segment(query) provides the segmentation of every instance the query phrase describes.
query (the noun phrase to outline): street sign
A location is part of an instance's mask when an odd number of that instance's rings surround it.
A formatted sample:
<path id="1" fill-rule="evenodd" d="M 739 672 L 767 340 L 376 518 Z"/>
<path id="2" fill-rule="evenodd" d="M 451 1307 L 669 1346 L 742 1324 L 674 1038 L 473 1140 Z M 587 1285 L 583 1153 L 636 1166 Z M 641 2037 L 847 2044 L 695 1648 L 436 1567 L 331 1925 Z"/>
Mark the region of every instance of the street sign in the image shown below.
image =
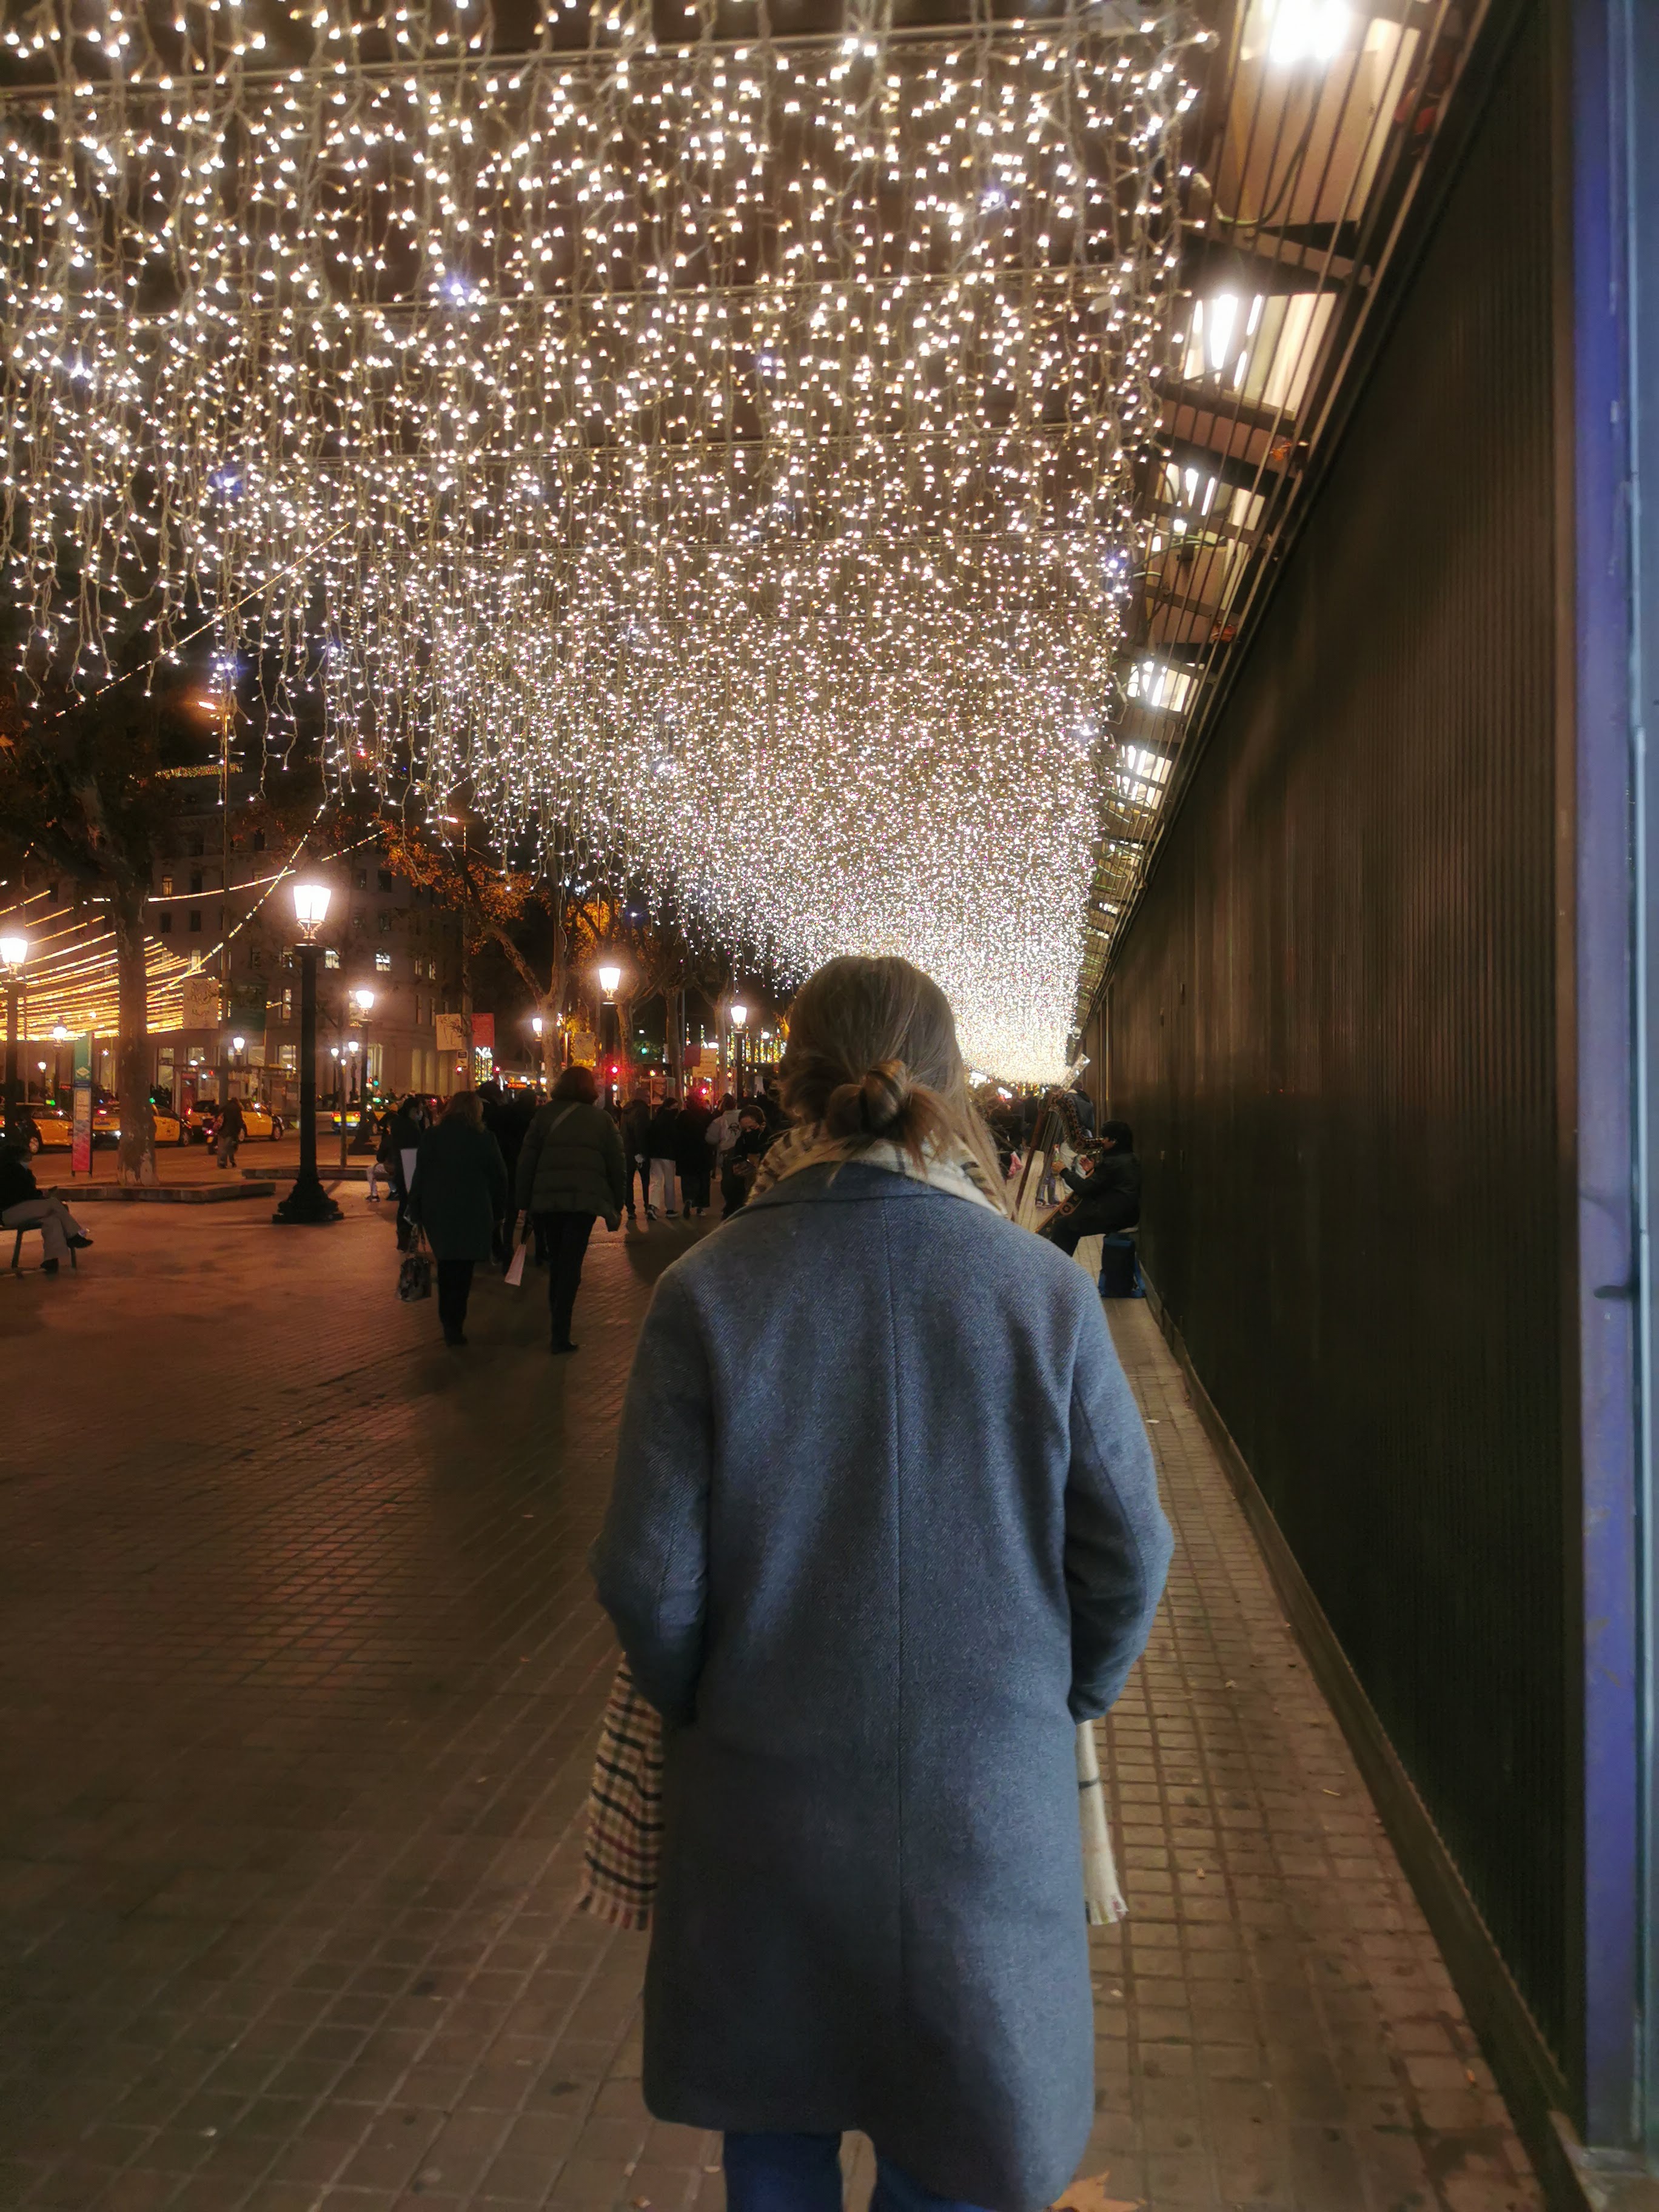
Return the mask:
<path id="1" fill-rule="evenodd" d="M 93 1036 L 89 1034 L 76 1037 L 73 1048 L 73 1109 L 71 1128 L 71 1174 L 83 1172 L 91 1175 L 93 1126 Z"/>
<path id="2" fill-rule="evenodd" d="M 181 980 L 181 1027 L 185 1030 L 218 1028 L 220 1024 L 220 983 L 218 978 L 198 972 L 185 975 Z"/>

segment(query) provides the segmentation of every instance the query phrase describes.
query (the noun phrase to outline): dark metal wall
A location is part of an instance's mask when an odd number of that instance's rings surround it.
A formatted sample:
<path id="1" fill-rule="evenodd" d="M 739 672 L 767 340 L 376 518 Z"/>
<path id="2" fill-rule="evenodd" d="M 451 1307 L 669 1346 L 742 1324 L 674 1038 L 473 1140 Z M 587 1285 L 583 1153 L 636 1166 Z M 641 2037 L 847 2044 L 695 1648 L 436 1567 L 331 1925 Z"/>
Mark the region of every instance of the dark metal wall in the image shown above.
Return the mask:
<path id="1" fill-rule="evenodd" d="M 1144 1257 L 1200 1376 L 1253 1474 L 1552 2049 L 1571 2074 L 1579 1969 L 1571 1893 L 1579 1752 L 1570 1686 L 1578 1650 L 1568 1402 L 1571 1291 L 1562 1205 L 1566 1137 L 1558 1102 L 1556 554 L 1549 56 L 1541 5 L 1517 35 L 1394 326 L 1267 611 L 1116 958 L 1103 1023 L 1087 1034 L 1116 1112 L 1133 1121 L 1146 1167 Z"/>

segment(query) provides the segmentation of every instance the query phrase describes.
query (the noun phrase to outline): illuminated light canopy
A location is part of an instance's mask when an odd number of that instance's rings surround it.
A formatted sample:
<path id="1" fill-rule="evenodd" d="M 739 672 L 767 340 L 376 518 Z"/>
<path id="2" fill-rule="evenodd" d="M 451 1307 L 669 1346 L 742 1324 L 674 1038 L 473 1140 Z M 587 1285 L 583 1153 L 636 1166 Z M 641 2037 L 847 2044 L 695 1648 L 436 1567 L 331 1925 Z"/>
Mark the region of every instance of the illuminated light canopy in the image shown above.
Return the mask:
<path id="1" fill-rule="evenodd" d="M 603 44 L 501 55 L 469 14 L 441 3 L 368 18 L 322 0 L 304 65 L 270 67 L 259 11 L 179 0 L 172 46 L 129 9 L 88 5 L 53 89 L 0 103 L 0 398 L 7 482 L 0 544 L 29 633 L 24 666 L 95 690 L 136 617 L 164 653 L 209 609 L 222 663 L 257 672 L 276 743 L 308 705 L 324 709 L 329 775 L 446 811 L 460 797 L 514 850 L 563 839 L 680 898 L 795 975 L 841 951 L 903 952 L 939 978 L 977 1063 L 1024 1079 L 1060 1073 L 1107 768 L 1088 741 L 1116 683 L 1125 610 L 1147 547 L 1129 458 L 1152 434 L 1178 255 L 1172 182 L 1191 88 L 1158 20 L 1127 29 L 1113 9 L 918 35 L 871 21 L 844 38 L 715 40 L 659 52 L 642 12 L 609 16 Z"/>

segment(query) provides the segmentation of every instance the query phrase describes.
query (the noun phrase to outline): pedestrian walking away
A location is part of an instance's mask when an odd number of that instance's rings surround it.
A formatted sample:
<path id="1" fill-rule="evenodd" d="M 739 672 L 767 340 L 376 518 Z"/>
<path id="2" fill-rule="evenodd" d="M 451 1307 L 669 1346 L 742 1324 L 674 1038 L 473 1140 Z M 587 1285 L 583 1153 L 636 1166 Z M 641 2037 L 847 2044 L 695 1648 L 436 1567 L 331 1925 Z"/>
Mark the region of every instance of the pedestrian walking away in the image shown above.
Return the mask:
<path id="1" fill-rule="evenodd" d="M 412 1093 L 405 1097 L 390 1120 L 388 1133 L 392 1176 L 398 1207 L 397 1221 L 398 1249 L 408 1249 L 411 1238 L 412 1226 L 409 1212 L 409 1196 L 414 1176 L 419 1145 L 426 1127 L 426 1110 L 423 1102 Z"/>
<path id="2" fill-rule="evenodd" d="M 634 1184 L 636 1176 L 640 1185 L 639 1210 L 648 1217 L 651 1201 L 650 1187 L 649 1133 L 652 1115 L 648 1095 L 643 1089 L 636 1091 L 621 1112 L 621 1129 L 627 1168 L 627 1213 L 630 1222 L 635 1220 Z"/>
<path id="3" fill-rule="evenodd" d="M 592 1069 L 574 1064 L 562 1073 L 550 1102 L 537 1113 L 526 1135 L 518 1164 L 516 1203 L 534 1219 L 548 1255 L 550 1346 L 556 1355 L 579 1349 L 570 1334 L 586 1252 L 596 1218 L 603 1218 L 612 1231 L 618 1229 L 630 1187 L 619 1128 L 598 1103 L 599 1083 Z"/>
<path id="4" fill-rule="evenodd" d="M 713 1118 L 708 1107 L 689 1097 L 678 1115 L 676 1163 L 684 1212 L 690 1217 L 705 1213 L 708 1208 L 711 1158 L 705 1135 Z"/>
<path id="5" fill-rule="evenodd" d="M 56 1192 L 41 1193 L 25 1152 L 18 1146 L 0 1146 L 0 1226 L 13 1231 L 36 1227 L 41 1231 L 44 1255 L 41 1272 L 50 1277 L 58 1273 L 61 1260 L 72 1250 L 88 1249 L 93 1242 Z"/>
<path id="6" fill-rule="evenodd" d="M 1171 1552 L 1146 1434 L 1091 1284 L 1068 1259 L 1007 1218 L 996 1152 L 971 1100 L 949 1005 L 936 985 L 902 959 L 843 958 L 817 971 L 793 1005 L 782 1082 L 794 1121 L 761 1160 L 744 1211 L 664 1271 L 640 1337 L 624 1405 L 612 1494 L 592 1567 L 639 1694 L 662 1717 L 662 1823 L 644 2002 L 643 2095 L 659 2120 L 723 2133 L 730 2212 L 835 2212 L 837 2138 L 858 2129 L 873 2142 L 884 2212 L 946 2204 L 1036 2212 L 1070 2182 L 1095 2122 L 1094 2031 L 1078 1792 L 1079 1727 L 1109 1711 L 1146 1643 Z"/>
<path id="7" fill-rule="evenodd" d="M 226 1099 L 220 1111 L 216 1131 L 217 1164 L 220 1169 L 234 1166 L 239 1146 L 246 1133 L 246 1118 L 240 1100 L 233 1097 Z"/>
<path id="8" fill-rule="evenodd" d="M 647 1214 L 672 1218 L 676 1217 L 676 1183 L 679 1140 L 679 1107 L 677 1097 L 671 1091 L 651 1115 L 648 1126 L 647 1148 L 651 1164 Z"/>
<path id="9" fill-rule="evenodd" d="M 456 1092 L 445 1103 L 441 1121 L 421 1137 L 407 1206 L 409 1218 L 422 1229 L 432 1248 L 436 1267 L 439 1317 L 447 1345 L 465 1345 L 465 1324 L 476 1264 L 491 1258 L 498 1221 L 508 1203 L 507 1181 L 499 1145 L 483 1126 L 483 1109 L 475 1091 Z"/>
<path id="10" fill-rule="evenodd" d="M 738 1134 L 739 1121 L 738 1102 L 733 1093 L 728 1092 L 721 1097 L 719 1111 L 711 1120 L 705 1133 L 705 1141 L 710 1152 L 713 1180 L 722 1188 L 723 1212 L 731 1210 L 724 1199 L 726 1171 Z"/>

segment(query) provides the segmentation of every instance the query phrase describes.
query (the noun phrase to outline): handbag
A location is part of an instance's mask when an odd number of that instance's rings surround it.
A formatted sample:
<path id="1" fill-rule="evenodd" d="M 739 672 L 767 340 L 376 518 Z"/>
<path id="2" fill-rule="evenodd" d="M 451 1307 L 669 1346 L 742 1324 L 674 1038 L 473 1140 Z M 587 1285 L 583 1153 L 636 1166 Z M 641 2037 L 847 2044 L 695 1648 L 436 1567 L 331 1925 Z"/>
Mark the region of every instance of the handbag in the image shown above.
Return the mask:
<path id="1" fill-rule="evenodd" d="M 416 1302 L 430 1297 L 432 1292 L 433 1261 L 422 1233 L 418 1232 L 416 1246 L 404 1255 L 398 1272 L 396 1296 L 403 1302 Z"/>
<path id="2" fill-rule="evenodd" d="M 523 1284 L 529 1240 L 528 1232 L 528 1219 L 525 1218 L 526 1235 L 516 1245 L 507 1263 L 504 1279 L 507 1285 L 516 1288 Z M 519 1219 L 522 1217 L 515 1217 L 514 1230 L 516 1234 Z"/>

